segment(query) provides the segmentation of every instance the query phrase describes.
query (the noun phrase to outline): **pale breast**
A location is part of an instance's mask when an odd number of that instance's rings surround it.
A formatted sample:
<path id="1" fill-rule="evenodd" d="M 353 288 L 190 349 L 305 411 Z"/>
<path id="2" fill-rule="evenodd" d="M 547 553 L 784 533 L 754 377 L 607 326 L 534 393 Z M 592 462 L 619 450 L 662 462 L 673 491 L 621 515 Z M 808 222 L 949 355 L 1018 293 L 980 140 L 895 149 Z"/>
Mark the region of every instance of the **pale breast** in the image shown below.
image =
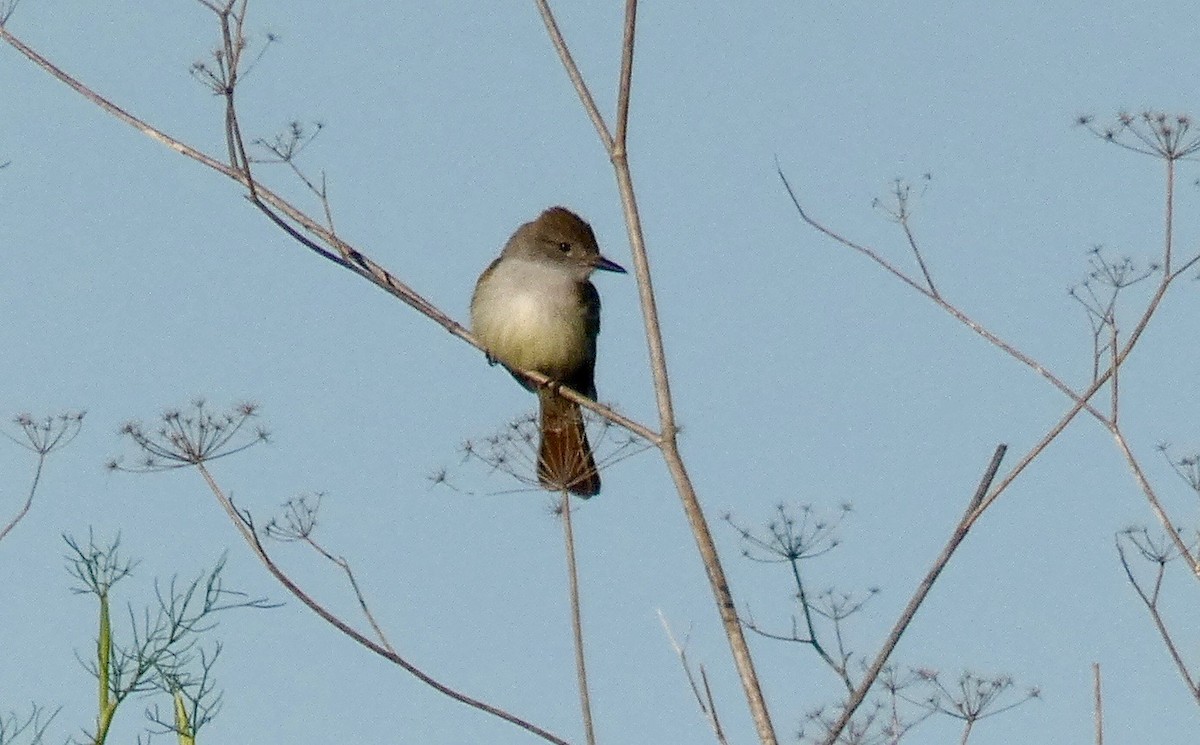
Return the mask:
<path id="1" fill-rule="evenodd" d="M 578 282 L 570 273 L 535 262 L 509 257 L 499 262 L 479 281 L 472 303 L 472 330 L 493 356 L 510 366 L 539 371 L 556 378 L 568 376 L 580 367 L 591 353 L 586 324 L 587 310 L 579 291 Z"/>

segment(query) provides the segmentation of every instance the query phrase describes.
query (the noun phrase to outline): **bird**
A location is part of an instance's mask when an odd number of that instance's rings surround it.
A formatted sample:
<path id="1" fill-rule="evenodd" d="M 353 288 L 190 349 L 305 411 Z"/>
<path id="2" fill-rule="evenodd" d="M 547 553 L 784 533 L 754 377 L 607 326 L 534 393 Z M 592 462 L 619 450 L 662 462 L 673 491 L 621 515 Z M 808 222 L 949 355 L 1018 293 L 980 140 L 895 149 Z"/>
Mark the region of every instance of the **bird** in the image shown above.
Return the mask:
<path id="1" fill-rule="evenodd" d="M 509 239 L 501 253 L 480 275 L 472 296 L 470 310 L 472 332 L 486 352 L 489 362 L 503 364 L 521 385 L 539 395 L 539 419 L 538 482 L 545 488 L 556 491 L 564 489 L 584 499 L 600 493 L 601 481 L 587 437 L 580 405 L 561 396 L 553 386 L 538 386 L 520 373 L 533 370 L 595 401 L 597 394 L 594 377 L 601 304 L 599 293 L 589 279 L 595 270 L 626 274 L 625 268 L 602 255 L 591 227 L 583 218 L 563 206 L 546 208 L 537 218 L 520 226 Z"/>

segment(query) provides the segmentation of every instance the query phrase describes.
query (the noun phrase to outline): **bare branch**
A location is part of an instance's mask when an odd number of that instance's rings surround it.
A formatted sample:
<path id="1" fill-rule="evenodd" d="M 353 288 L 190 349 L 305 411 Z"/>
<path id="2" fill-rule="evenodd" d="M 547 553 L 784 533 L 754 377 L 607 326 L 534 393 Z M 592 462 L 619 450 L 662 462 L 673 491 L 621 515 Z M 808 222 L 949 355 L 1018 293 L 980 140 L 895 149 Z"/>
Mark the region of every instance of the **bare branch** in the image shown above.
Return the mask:
<path id="1" fill-rule="evenodd" d="M 559 745 L 569 745 L 566 741 L 520 717 L 462 693 L 440 682 L 385 646 L 365 636 L 311 597 L 288 576 L 274 561 L 266 550 L 250 517 L 236 508 L 204 464 L 200 463 L 195 466 L 223 509 L 254 554 L 264 566 L 284 587 L 291 594 L 333 627 L 365 648 L 401 667 L 422 682 L 440 693 L 469 706 L 509 722 L 549 742 Z"/>
<path id="2" fill-rule="evenodd" d="M 1120 562 L 1128 580 L 1150 615 L 1171 658 L 1192 696 L 1200 703 L 1200 687 L 1185 662 L 1168 628 L 1159 608 L 1160 592 L 1166 565 L 1174 556 L 1175 547 L 1157 543 L 1144 528 L 1129 528 L 1115 535 L 1115 542 Z M 1144 558 L 1155 565 L 1155 575 L 1152 587 L 1149 592 L 1137 578 L 1130 564 L 1122 542 L 1123 537 L 1136 547 Z"/>
<path id="3" fill-rule="evenodd" d="M 760 741 L 765 745 L 775 745 L 777 740 L 750 651 L 745 639 L 732 594 L 707 522 L 677 444 L 677 431 L 662 339 L 646 247 L 624 140 L 613 139 L 575 62 L 546 0 L 535 0 L 552 43 L 612 163 L 624 212 L 642 310 L 659 417 L 661 435 L 651 439 L 660 449 L 677 491 L 707 574 L 714 598 Z M 622 89 L 628 88 L 632 67 L 636 1 L 627 0 L 625 30 L 622 54 Z M 619 96 L 627 109 L 628 96 Z M 625 129 L 618 124 L 619 133 L 624 137 Z M 618 111 L 619 119 L 627 114 Z"/>
<path id="4" fill-rule="evenodd" d="M 825 741 L 825 745 L 833 745 L 842 731 L 849 722 L 879 676 L 899 641 L 940 574 L 966 536 L 977 517 L 986 507 L 982 495 L 987 493 L 1007 449 L 1007 445 L 999 444 L 996 449 L 988 466 L 966 510 L 941 553 L 934 562 L 915 592 L 883 644 L 861 682 L 847 701 L 839 718 Z"/>
<path id="5" fill-rule="evenodd" d="M 636 24 L 637 0 L 626 0 L 625 13 L 625 19 L 620 78 L 618 89 L 615 147 L 623 152 L 626 145 L 632 74 Z"/>
<path id="6" fill-rule="evenodd" d="M 1200 557 L 1189 548 L 1180 531 L 1173 523 L 1149 481 L 1120 428 L 1114 423 L 1109 423 L 1109 428 L 1121 452 L 1137 483 L 1164 531 L 1169 537 L 1178 553 L 1187 563 L 1193 575 L 1200 579 Z"/>
<path id="7" fill-rule="evenodd" d="M 743 622 L 746 628 L 764 637 L 809 645 L 829 668 L 838 676 L 849 693 L 855 689 L 848 670 L 849 654 L 845 649 L 842 632 L 842 621 L 861 610 L 867 599 L 875 594 L 876 590 L 870 590 L 867 597 L 859 601 L 844 593 L 835 593 L 831 588 L 813 597 L 801 571 L 801 563 L 828 553 L 840 544 L 835 532 L 852 508 L 847 504 L 842 505 L 838 514 L 831 518 L 821 516 L 807 504 L 798 508 L 799 518 L 782 504 L 776 506 L 777 516 L 767 524 L 765 536 L 735 524 L 730 514 L 723 517 L 740 535 L 744 544 L 743 555 L 752 560 L 767 563 L 788 563 L 796 591 L 795 596 L 801 608 L 805 630 L 802 634 L 797 620 L 793 614 L 791 635 L 768 632 L 760 627 L 748 613 Z M 831 621 L 837 646 L 836 655 L 828 649 L 817 629 L 814 615 Z"/>
<path id="8" fill-rule="evenodd" d="M 806 213 L 781 169 L 779 175 L 800 216 L 806 223 L 841 244 L 867 256 L 911 287 L 927 297 L 992 343 L 1036 371 L 1073 401 L 1073 405 L 1033 448 L 984 497 L 971 521 L 977 519 L 1068 425 L 1080 411 L 1085 410 L 1110 430 L 1115 430 L 1115 422 L 1091 405 L 1090 399 L 1114 376 L 1138 342 L 1170 286 L 1183 270 L 1169 271 L 1172 248 L 1171 225 L 1167 226 L 1162 264 L 1164 271 L 1160 283 L 1122 347 L 1117 347 L 1111 301 L 1099 310 L 1094 293 L 1086 298 L 1075 295 L 1090 311 L 1100 314 L 1100 326 L 1093 324 L 1094 340 L 1093 382 L 1084 392 L 1077 393 L 1038 363 L 976 323 L 956 308 L 896 268 L 871 248 L 856 243 L 828 229 Z M 1200 149 L 1200 140 L 1193 135 L 1183 139 L 1191 120 L 1181 117 L 1176 128 L 1166 123 L 1165 117 L 1146 114 L 1142 116 L 1151 127 L 1151 133 L 1145 136 L 1146 142 L 1159 142 L 1159 148 L 1146 151 L 1173 162 Z M 1105 371 L 1100 373 L 1098 361 L 1101 350 L 1098 339 L 1101 328 L 1109 328 L 1110 360 Z M 1161 508 L 1150 500 L 1165 529 L 1170 530 L 1170 524 Z M 1172 220 L 1172 188 L 1168 183 L 1167 220 Z M 1139 485 L 1148 496 L 1153 493 L 1143 478 L 1139 478 Z M 1168 168 L 1168 182 L 1173 182 L 1174 168 Z M 1200 257 L 1196 257 L 1184 264 L 1189 269 Z M 1111 403 L 1114 415 L 1117 411 L 1115 397 Z M 1193 569 L 1200 577 L 1200 569 L 1193 561 Z"/>
<path id="9" fill-rule="evenodd" d="M 917 292 L 931 300 L 961 323 L 1007 354 L 1036 372 L 1069 398 L 1084 407 L 1093 410 L 1087 402 L 1088 396 L 1079 394 L 1043 365 L 1011 344 L 996 335 L 931 289 L 926 287 L 899 269 L 871 247 L 857 243 L 832 230 L 809 215 L 802 205 L 781 167 L 777 164 L 777 172 L 798 214 L 805 223 L 838 243 L 867 257 Z"/>
<path id="10" fill-rule="evenodd" d="M 596 741 L 592 716 L 584 649 L 579 588 L 574 537 L 571 514 L 570 493 L 563 488 L 557 511 L 563 523 L 564 543 L 567 565 L 569 600 L 577 679 L 583 725 L 588 745 L 595 745 Z"/>
<path id="11" fill-rule="evenodd" d="M 285 503 L 283 516 L 274 518 L 264 527 L 264 533 L 270 537 L 284 542 L 293 541 L 300 541 L 308 545 L 321 556 L 339 568 L 346 576 L 360 609 L 383 647 L 394 653 L 395 651 L 382 628 L 376 619 L 362 592 L 349 561 L 344 556 L 335 556 L 314 539 L 313 534 L 317 525 L 317 517 L 323 495 L 318 493 L 314 495 L 301 495 Z"/>
<path id="12" fill-rule="evenodd" d="M 703 665 L 698 666 L 702 684 L 698 685 L 687 657 L 686 646 L 687 642 L 680 643 L 676 638 L 663 612 L 660 608 L 657 613 L 672 648 L 679 659 L 690 687 L 698 705 L 712 729 L 719 745 L 727 745 L 727 741 L 717 713 L 712 694 Z"/>
<path id="13" fill-rule="evenodd" d="M 4 0 L 0 2 L 0 26 L 4 26 L 11 18 L 15 12 L 17 7 L 20 3 L 20 0 Z"/>
<path id="14" fill-rule="evenodd" d="M 586 112 L 592 122 L 605 149 L 611 152 L 614 144 L 613 138 L 589 90 L 562 34 L 547 0 L 535 0 L 536 5 L 560 60 L 580 98 Z M 632 44 L 632 33 L 628 32 L 626 42 Z M 632 59 L 632 49 L 622 51 Z M 636 7 L 636 2 L 630 3 Z M 627 29 L 632 27 L 627 23 Z"/>
<path id="15" fill-rule="evenodd" d="M 932 297 L 936 298 L 940 296 L 911 227 L 912 207 L 912 185 L 906 180 L 898 178 L 892 182 L 892 190 L 891 195 L 895 202 L 895 207 L 885 204 L 879 200 L 874 203 L 894 222 L 902 228 L 908 245 L 914 256 L 925 280 L 927 289 Z M 927 173 L 923 178 L 927 182 L 931 179 L 931 175 Z M 922 196 L 925 190 L 921 192 Z"/>
<path id="16" fill-rule="evenodd" d="M 0 432 L 7 438 L 36 455 L 36 463 L 33 476 L 24 502 L 12 518 L 0 530 L 0 542 L 29 514 L 40 480 L 46 459 L 51 453 L 68 445 L 79 433 L 85 412 L 79 411 L 65 413 L 36 420 L 28 414 L 22 414 L 15 417 L 13 421 L 21 431 L 23 437 L 19 439 L 5 432 Z"/>
<path id="17" fill-rule="evenodd" d="M 120 470 L 160 470 L 188 466 L 196 468 L 226 514 L 256 557 L 287 590 L 329 624 L 367 649 L 396 664 L 433 689 L 467 705 L 498 717 L 557 745 L 566 745 L 564 740 L 533 724 L 504 710 L 468 696 L 438 681 L 395 652 L 380 630 L 361 595 L 347 562 L 340 562 L 309 538 L 315 526 L 315 511 L 298 504 L 283 522 L 272 521 L 270 533 L 288 539 L 305 540 L 328 558 L 339 564 L 348 575 L 362 608 L 380 641 L 369 638 L 310 596 L 278 567 L 267 551 L 249 514 L 238 510 L 217 483 L 207 466 L 208 461 L 240 451 L 266 437 L 260 429 L 252 442 L 238 445 L 235 437 L 247 420 L 256 414 L 257 408 L 251 404 L 241 404 L 222 417 L 207 411 L 203 400 L 192 403 L 196 413 L 185 414 L 171 409 L 162 415 L 163 426 L 151 434 L 139 423 L 127 424 L 124 431 L 148 456 L 139 468 L 124 468 L 115 460 L 109 467 Z"/>

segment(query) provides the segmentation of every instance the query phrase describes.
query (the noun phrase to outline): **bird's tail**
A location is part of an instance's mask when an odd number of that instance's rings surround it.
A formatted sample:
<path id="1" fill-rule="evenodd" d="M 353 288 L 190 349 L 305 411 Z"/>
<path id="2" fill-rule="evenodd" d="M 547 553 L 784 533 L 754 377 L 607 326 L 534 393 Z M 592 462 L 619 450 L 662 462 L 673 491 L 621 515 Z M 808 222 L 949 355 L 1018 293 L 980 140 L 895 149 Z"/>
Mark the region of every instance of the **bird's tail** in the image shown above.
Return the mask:
<path id="1" fill-rule="evenodd" d="M 573 494 L 583 497 L 593 496 L 600 491 L 601 481 L 587 437 L 580 407 L 550 389 L 539 389 L 541 438 L 539 450 L 538 471 L 539 482 L 547 489 L 557 491 L 565 488 Z"/>

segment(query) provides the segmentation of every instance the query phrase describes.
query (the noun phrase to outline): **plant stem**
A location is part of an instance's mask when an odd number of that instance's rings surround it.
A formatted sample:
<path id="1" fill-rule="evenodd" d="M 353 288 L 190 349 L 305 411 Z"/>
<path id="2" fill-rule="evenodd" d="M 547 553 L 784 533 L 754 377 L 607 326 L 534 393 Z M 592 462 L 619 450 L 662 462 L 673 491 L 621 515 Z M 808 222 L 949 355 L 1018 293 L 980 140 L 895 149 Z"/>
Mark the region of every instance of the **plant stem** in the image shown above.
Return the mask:
<path id="1" fill-rule="evenodd" d="M 577 678 L 582 716 L 588 745 L 595 745 L 595 737 L 590 702 L 585 660 L 578 578 L 576 564 L 574 539 L 571 516 L 571 509 L 568 492 L 564 490 L 562 494 L 561 510 L 567 566 L 571 614 L 571 619 Z"/>

